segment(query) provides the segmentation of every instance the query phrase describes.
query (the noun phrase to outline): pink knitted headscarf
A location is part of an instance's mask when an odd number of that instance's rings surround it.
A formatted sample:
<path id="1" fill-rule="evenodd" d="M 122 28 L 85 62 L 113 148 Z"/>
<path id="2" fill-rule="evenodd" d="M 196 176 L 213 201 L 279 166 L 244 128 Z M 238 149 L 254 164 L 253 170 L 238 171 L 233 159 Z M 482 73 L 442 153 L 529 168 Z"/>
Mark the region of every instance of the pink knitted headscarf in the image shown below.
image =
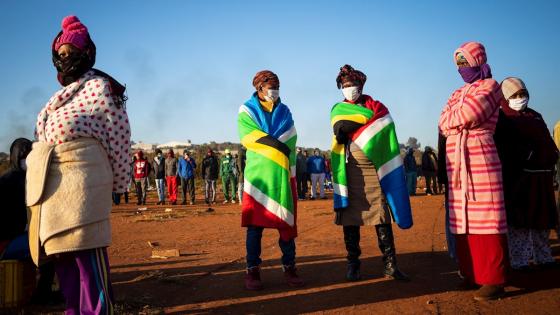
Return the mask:
<path id="1" fill-rule="evenodd" d="M 454 53 L 455 63 L 459 57 L 464 57 L 468 63 L 470 67 L 458 67 L 458 70 L 463 79 L 467 83 L 472 83 L 478 80 L 490 78 L 492 77 L 491 69 L 487 62 L 487 58 L 484 46 L 477 42 L 467 42 L 460 46 Z"/>
<path id="2" fill-rule="evenodd" d="M 454 58 L 456 58 L 458 53 L 461 53 L 465 58 L 471 67 L 481 66 L 487 63 L 487 58 L 485 48 L 481 43 L 475 42 L 468 42 L 461 45 L 454 53 Z"/>
<path id="3" fill-rule="evenodd" d="M 80 21 L 77 16 L 66 16 L 62 21 L 62 34 L 55 40 L 54 47 L 56 52 L 62 45 L 66 44 L 70 44 L 81 50 L 83 50 L 86 46 L 88 41 L 89 35 L 87 27 L 83 24 Z"/>

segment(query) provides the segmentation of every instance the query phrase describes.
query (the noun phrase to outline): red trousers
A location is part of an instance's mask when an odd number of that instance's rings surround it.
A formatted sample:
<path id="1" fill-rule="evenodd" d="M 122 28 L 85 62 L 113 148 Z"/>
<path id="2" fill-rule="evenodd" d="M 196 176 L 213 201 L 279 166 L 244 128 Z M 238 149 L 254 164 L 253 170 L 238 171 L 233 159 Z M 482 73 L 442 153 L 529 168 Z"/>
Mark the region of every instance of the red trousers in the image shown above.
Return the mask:
<path id="1" fill-rule="evenodd" d="M 507 239 L 506 234 L 456 234 L 456 251 L 459 263 L 459 267 L 462 275 L 473 282 L 480 285 L 504 285 L 506 274 L 509 264 L 507 252 Z"/>
<path id="2" fill-rule="evenodd" d="M 168 191 L 168 198 L 170 202 L 176 202 L 177 198 L 177 189 L 178 191 L 177 177 L 175 176 L 166 176 L 166 183 Z"/>

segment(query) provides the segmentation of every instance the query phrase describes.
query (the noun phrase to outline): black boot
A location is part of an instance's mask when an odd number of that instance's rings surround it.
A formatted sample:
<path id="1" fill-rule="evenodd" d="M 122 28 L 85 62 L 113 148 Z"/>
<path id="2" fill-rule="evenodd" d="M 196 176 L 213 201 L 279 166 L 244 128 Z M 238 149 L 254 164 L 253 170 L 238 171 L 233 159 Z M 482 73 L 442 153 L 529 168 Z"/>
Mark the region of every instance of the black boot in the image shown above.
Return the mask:
<path id="1" fill-rule="evenodd" d="M 384 275 L 389 278 L 397 280 L 406 281 L 410 281 L 409 277 L 398 269 L 397 264 L 393 233 L 391 224 L 381 224 L 375 226 L 378 238 L 378 244 L 383 256 L 384 270 Z"/>
<path id="2" fill-rule="evenodd" d="M 348 264 L 347 269 L 346 279 L 349 281 L 357 281 L 361 280 L 360 265 L 358 264 Z"/>
<path id="3" fill-rule="evenodd" d="M 346 278 L 349 281 L 357 281 L 361 279 L 360 270 L 360 263 L 359 257 L 361 254 L 361 250 L 359 245 L 360 241 L 360 226 L 344 226 L 343 229 L 344 235 L 344 239 L 347 251 L 347 256 L 348 264 Z"/>

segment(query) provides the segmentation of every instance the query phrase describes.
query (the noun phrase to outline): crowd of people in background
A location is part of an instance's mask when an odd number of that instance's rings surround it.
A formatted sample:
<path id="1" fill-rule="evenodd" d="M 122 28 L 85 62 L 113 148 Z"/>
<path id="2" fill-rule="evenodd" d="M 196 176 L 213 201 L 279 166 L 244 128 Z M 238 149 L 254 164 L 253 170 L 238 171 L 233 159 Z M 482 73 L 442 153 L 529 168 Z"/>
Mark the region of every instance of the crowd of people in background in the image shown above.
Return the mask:
<path id="1" fill-rule="evenodd" d="M 157 200 L 156 205 L 177 205 L 178 193 L 182 193 L 181 205 L 196 205 L 196 176 L 197 163 L 195 158 L 189 150 L 183 150 L 183 156 L 176 158 L 173 149 L 169 149 L 165 155 L 161 149 L 155 149 L 151 162 L 142 149 L 134 152 L 130 168 L 131 180 L 125 192 L 121 194 L 112 193 L 114 205 L 120 204 L 123 196 L 125 203 L 129 203 L 129 191 L 133 191 L 136 197 L 136 205 L 146 205 L 147 192 L 154 186 L 157 193 Z M 219 158 L 210 147 L 202 160 L 201 165 L 200 177 L 202 181 L 201 188 L 204 192 L 204 203 L 210 206 L 215 204 L 221 190 L 223 198 L 222 204 L 241 202 L 243 194 L 243 173 L 246 157 L 246 149 L 242 146 L 236 154 L 232 154 L 230 149 L 225 149 Z M 333 190 L 332 175 L 330 159 L 318 149 L 312 149 L 313 154 L 309 155 L 307 150 L 297 147 L 297 156 L 296 171 L 298 199 L 303 200 L 327 199 L 325 192 Z M 221 186 L 218 186 L 218 180 L 221 180 Z M 155 186 L 150 185 L 154 182 Z"/>
<path id="2" fill-rule="evenodd" d="M 420 157 L 420 163 L 418 163 L 416 158 L 414 155 L 416 151 L 410 147 L 405 148 L 405 154 L 403 159 L 407 188 L 410 196 L 414 196 L 417 194 L 418 186 L 418 177 L 424 177 L 425 194 L 429 196 L 443 193 L 443 183 L 437 178 L 438 170 L 441 166 L 439 160 L 440 158 L 431 146 L 426 146 Z M 443 157 L 443 161 L 445 161 L 445 157 Z M 445 164 L 443 168 L 445 170 Z"/>
<path id="3" fill-rule="evenodd" d="M 153 179 L 158 197 L 157 205 L 164 205 L 167 199 L 170 205 L 177 205 L 177 194 L 181 185 L 182 199 L 181 205 L 194 205 L 196 201 L 195 197 L 196 187 L 195 183 L 197 162 L 188 149 L 183 151 L 183 156 L 177 159 L 172 148 L 164 155 L 161 149 L 156 149 L 154 157 L 150 164 L 144 156 L 144 152 L 140 150 L 133 154 L 131 166 L 131 183 L 128 188 L 136 193 L 137 199 L 137 205 L 145 205 L 146 194 Z M 204 192 L 204 202 L 209 205 L 215 204 L 217 197 L 221 189 L 224 204 L 240 202 L 243 194 L 243 172 L 246 156 L 246 149 L 242 146 L 238 153 L 232 155 L 230 149 L 225 149 L 220 158 L 210 147 L 202 160 L 200 176 L 202 180 L 201 186 Z M 318 149 L 309 150 L 298 147 L 296 157 L 296 183 L 298 199 L 304 200 L 327 199 L 325 192 L 333 190 L 331 163 L 330 159 Z M 438 174 L 438 168 L 445 170 L 445 164 L 440 165 L 441 161 L 445 162 L 445 156 L 441 157 L 432 147 L 426 146 L 423 152 L 406 146 L 403 156 L 407 188 L 410 196 L 418 195 L 418 178 L 423 178 L 425 195 L 436 195 L 444 192 L 443 183 Z M 121 196 L 113 194 L 114 204 L 120 204 Z M 129 199 L 129 190 L 123 194 L 127 204 Z M 420 151 L 418 158 L 414 155 Z M 222 185 L 218 186 L 219 179 Z"/>
<path id="4" fill-rule="evenodd" d="M 296 161 L 296 185 L 298 200 L 304 200 L 327 199 L 325 191 L 333 191 L 332 174 L 330 163 L 330 159 L 318 149 L 313 149 L 313 155 L 309 156 L 308 151 L 302 148 L 297 148 Z M 316 195 L 319 191 L 319 196 Z"/>

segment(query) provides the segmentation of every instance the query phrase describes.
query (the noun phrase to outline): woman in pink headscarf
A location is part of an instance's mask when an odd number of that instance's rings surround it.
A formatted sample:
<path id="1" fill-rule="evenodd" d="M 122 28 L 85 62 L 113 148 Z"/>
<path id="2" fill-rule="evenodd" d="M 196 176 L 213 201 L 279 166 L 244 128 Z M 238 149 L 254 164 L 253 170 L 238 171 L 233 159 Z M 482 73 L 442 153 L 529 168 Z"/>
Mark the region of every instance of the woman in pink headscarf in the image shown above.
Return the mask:
<path id="1" fill-rule="evenodd" d="M 454 60 L 462 77 L 466 84 L 452 94 L 442 112 L 439 123 L 440 133 L 447 137 L 446 150 L 446 165 L 449 182 L 449 217 L 451 233 L 455 234 L 460 271 L 464 278 L 461 289 L 473 289 L 481 286 L 475 294 L 475 300 L 484 300 L 495 299 L 503 295 L 507 262 L 507 227 L 503 195 L 501 165 L 494 142 L 493 137 L 501 103 L 505 102 L 499 85 L 492 77 L 484 46 L 476 42 L 469 42 L 460 46 L 454 53 Z"/>

